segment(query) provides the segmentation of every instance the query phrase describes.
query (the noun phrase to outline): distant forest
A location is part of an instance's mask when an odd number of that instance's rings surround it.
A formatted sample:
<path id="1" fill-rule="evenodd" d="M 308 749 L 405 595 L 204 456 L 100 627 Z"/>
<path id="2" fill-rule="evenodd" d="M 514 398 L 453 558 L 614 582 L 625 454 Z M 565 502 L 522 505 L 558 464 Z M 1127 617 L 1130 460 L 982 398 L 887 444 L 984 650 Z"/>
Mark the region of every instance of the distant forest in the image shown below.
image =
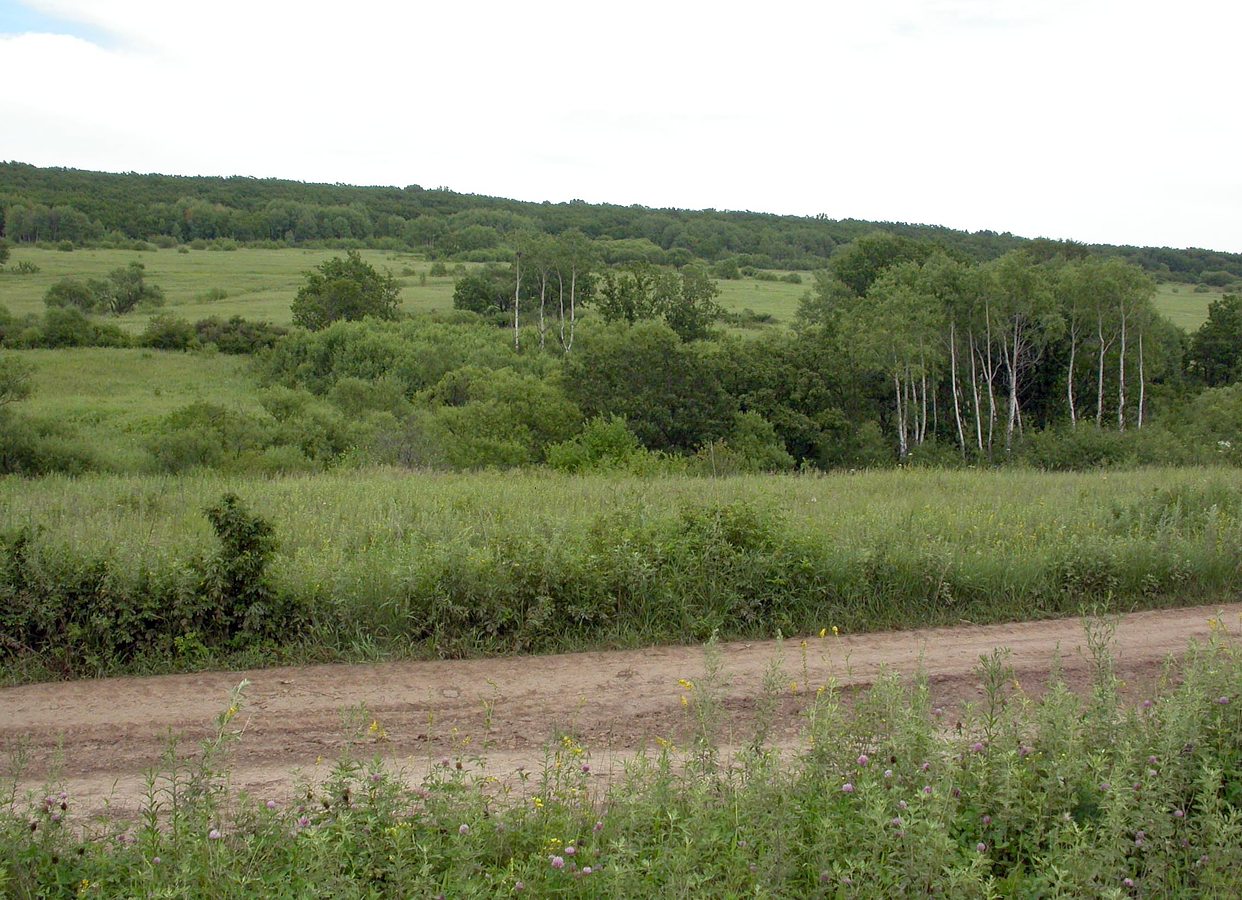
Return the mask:
<path id="1" fill-rule="evenodd" d="M 434 259 L 486 262 L 510 262 L 517 235 L 533 232 L 557 235 L 576 229 L 596 242 L 604 262 L 684 265 L 693 261 L 767 269 L 823 270 L 836 249 L 876 230 L 932 243 L 964 261 L 987 262 L 1023 246 L 1039 256 L 1065 255 L 1067 243 L 989 231 L 967 232 L 937 226 L 732 211 L 660 209 L 609 204 L 525 202 L 411 185 L 402 188 L 315 184 L 276 179 L 113 174 L 0 162 L 0 234 L 12 243 L 83 243 L 229 241 L 267 246 L 321 245 L 419 251 Z M 1159 279 L 1224 286 L 1242 277 L 1242 255 L 1208 250 L 1099 245 L 1068 245 L 1074 252 L 1121 256 Z"/>

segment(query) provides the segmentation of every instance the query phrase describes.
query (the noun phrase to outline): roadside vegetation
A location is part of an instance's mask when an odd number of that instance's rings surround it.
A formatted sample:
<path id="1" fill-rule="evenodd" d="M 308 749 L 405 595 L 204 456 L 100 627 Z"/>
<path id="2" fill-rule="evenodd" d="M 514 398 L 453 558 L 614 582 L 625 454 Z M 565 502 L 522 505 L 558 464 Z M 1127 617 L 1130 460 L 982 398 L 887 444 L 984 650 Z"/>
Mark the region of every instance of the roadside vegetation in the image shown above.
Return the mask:
<path id="1" fill-rule="evenodd" d="M 0 656 L 7 681 L 338 659 L 363 660 L 394 656 L 447 657 L 702 641 L 715 632 L 724 638 L 814 633 L 828 619 L 851 632 L 1071 615 L 1086 601 L 1117 611 L 1234 598 L 1242 585 L 1242 491 L 1232 470 L 1154 469 L 1112 474 L 902 471 L 828 475 L 733 477 L 528 474 L 408 475 L 390 470 L 269 479 L 218 476 L 9 479 L 0 483 Z"/>
<path id="2" fill-rule="evenodd" d="M 139 819 L 82 820 L 75 797 L 50 780 L 39 794 L 18 794 L 19 760 L 0 779 L 0 889 L 12 897 L 150 895 L 231 897 L 270 896 L 725 896 L 882 897 L 931 894 L 954 896 L 1234 897 L 1242 886 L 1242 663 L 1219 622 L 1208 644 L 1192 647 L 1149 697 L 1123 699 L 1109 653 L 1109 624 L 1087 622 L 1096 675 L 1088 697 L 1077 696 L 1054 673 L 1045 693 L 1026 695 L 1000 650 L 980 660 L 981 699 L 954 726 L 932 701 L 926 680 L 881 679 L 866 695 L 845 701 L 833 684 L 803 686 L 803 738 L 794 754 L 771 747 L 760 714 L 752 744 L 733 752 L 721 747 L 722 691 L 728 674 L 711 644 L 703 680 L 681 682 L 690 739 L 680 748 L 663 738 L 610 784 L 593 777 L 591 749 L 567 731 L 548 747 L 543 767 L 501 784 L 484 769 L 488 745 L 462 748 L 422 774 L 397 771 L 360 749 L 384 737 L 383 723 L 361 712 L 350 750 L 324 782 L 304 782 L 292 796 L 232 796 L 228 788 L 229 751 L 240 739 L 244 684 L 227 700 L 213 737 L 189 751 L 172 745 L 151 775 Z M 771 670 L 765 704 L 787 700 L 790 674 L 779 666 Z"/>

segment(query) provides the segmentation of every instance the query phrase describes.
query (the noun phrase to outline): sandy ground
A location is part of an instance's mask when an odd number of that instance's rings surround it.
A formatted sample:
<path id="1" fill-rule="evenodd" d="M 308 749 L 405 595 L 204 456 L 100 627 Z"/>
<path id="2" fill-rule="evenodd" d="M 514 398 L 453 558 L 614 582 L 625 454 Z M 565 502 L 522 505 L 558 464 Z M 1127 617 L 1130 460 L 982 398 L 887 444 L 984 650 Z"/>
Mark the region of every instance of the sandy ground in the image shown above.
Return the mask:
<path id="1" fill-rule="evenodd" d="M 416 779 L 443 758 L 483 755 L 489 772 L 508 779 L 520 767 L 537 770 L 551 741 L 569 732 L 590 749 L 593 774 L 604 780 L 626 759 L 662 738 L 676 740 L 690 729 L 679 680 L 701 678 L 705 664 L 702 647 L 662 647 L 653 649 L 494 659 L 319 666 L 43 684 L 0 689 L 0 775 L 11 772 L 10 758 L 20 746 L 26 757 L 21 789 L 39 790 L 48 782 L 70 792 L 78 812 L 132 816 L 142 799 L 145 774 L 157 765 L 171 735 L 179 735 L 187 751 L 211 733 L 233 687 L 248 679 L 241 711 L 230 724 L 243 732 L 231 751 L 232 787 L 265 798 L 287 798 L 298 776 L 322 775 L 348 744 L 363 758 L 378 754 Z M 783 655 L 785 689 L 771 734 L 776 744 L 797 742 L 799 711 L 815 688 L 831 678 L 847 693 L 870 685 L 881 672 L 928 673 L 934 701 L 954 716 L 962 705 L 983 696 L 976 671 L 980 656 L 1003 646 L 1025 691 L 1038 693 L 1058 655 L 1067 681 L 1078 689 L 1090 683 L 1090 664 L 1082 621 L 1066 619 L 992 626 L 971 626 L 807 639 L 805 654 L 797 640 L 723 644 L 726 745 L 741 746 L 752 738 L 754 710 L 773 660 Z M 1236 636 L 1242 604 L 1133 613 L 1118 620 L 1114 645 L 1117 673 L 1135 699 L 1152 690 L 1167 659 L 1209 634 L 1208 618 L 1219 615 Z M 368 729 L 373 720 L 387 733 L 382 741 Z"/>

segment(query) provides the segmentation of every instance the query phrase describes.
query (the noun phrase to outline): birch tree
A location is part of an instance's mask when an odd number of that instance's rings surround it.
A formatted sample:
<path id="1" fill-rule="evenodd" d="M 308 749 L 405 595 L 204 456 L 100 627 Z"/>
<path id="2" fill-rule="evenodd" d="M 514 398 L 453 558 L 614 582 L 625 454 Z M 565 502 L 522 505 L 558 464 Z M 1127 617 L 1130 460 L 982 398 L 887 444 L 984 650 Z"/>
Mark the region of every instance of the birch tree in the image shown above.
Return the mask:
<path id="1" fill-rule="evenodd" d="M 1021 384 L 1029 369 L 1038 363 L 1048 342 L 1062 334 L 1064 324 L 1045 269 L 1037 264 L 1025 253 L 1016 250 L 987 265 L 985 287 L 989 300 L 989 332 L 991 336 L 991 316 L 995 316 L 995 337 L 1005 372 L 1007 384 L 1007 409 L 1005 435 L 1005 449 L 1011 452 L 1015 432 L 1022 428 L 1021 397 Z"/>

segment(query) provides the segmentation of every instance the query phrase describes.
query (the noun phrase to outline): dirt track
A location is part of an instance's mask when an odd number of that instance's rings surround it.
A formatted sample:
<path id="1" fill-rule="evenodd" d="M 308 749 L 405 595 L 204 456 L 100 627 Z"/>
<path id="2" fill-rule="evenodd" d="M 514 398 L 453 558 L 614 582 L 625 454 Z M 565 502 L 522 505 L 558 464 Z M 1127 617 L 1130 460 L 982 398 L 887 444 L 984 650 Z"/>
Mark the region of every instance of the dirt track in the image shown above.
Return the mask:
<path id="1" fill-rule="evenodd" d="M 73 794 L 79 813 L 107 806 L 116 814 L 132 813 L 141 795 L 144 773 L 156 764 L 171 732 L 182 735 L 188 745 L 207 735 L 216 716 L 227 706 L 229 691 L 244 678 L 251 682 L 235 725 L 245 729 L 232 755 L 233 786 L 266 797 L 283 798 L 293 783 L 293 770 L 322 771 L 352 739 L 364 745 L 355 752 L 367 757 L 377 752 L 416 775 L 441 758 L 463 753 L 485 755 L 489 770 L 503 777 L 520 767 L 538 768 L 549 740 L 569 730 L 592 750 L 593 770 L 603 779 L 620 758 L 654 744 L 656 737 L 675 738 L 688 726 L 677 680 L 699 678 L 704 667 L 701 647 L 673 647 L 642 650 L 463 661 L 340 665 L 45 684 L 0 689 L 0 750 L 7 754 L 22 743 L 29 753 L 23 785 L 34 790 L 50 777 Z M 1010 648 L 1016 675 L 1029 692 L 1041 689 L 1054 656 L 1060 652 L 1065 678 L 1074 686 L 1087 684 L 1090 669 L 1080 620 L 1064 620 L 807 639 L 806 672 L 797 639 L 783 644 L 787 682 L 798 681 L 801 693 L 786 697 L 773 733 L 777 741 L 793 739 L 806 685 L 817 686 L 832 677 L 846 690 L 868 685 L 885 668 L 904 673 L 927 670 L 936 702 L 950 708 L 981 695 L 974 671 L 980 655 L 1000 646 Z M 1209 634 L 1208 618 L 1220 614 L 1235 635 L 1242 604 L 1136 613 L 1122 618 L 1116 633 L 1117 672 L 1133 696 L 1152 687 L 1166 658 L 1184 651 L 1189 640 Z M 750 739 L 750 714 L 778 645 L 774 642 L 722 644 L 728 689 L 725 702 L 735 742 Z M 366 727 L 376 719 L 388 738 L 377 742 Z"/>

